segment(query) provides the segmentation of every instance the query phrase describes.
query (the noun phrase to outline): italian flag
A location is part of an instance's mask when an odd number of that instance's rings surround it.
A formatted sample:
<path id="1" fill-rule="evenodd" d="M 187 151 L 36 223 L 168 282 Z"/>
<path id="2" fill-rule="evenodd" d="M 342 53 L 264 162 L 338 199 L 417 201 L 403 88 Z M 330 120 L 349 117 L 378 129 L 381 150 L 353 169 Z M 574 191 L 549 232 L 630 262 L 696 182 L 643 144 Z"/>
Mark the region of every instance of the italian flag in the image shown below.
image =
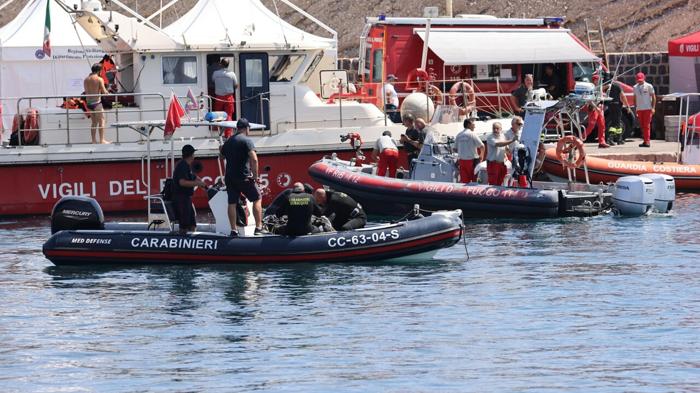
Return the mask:
<path id="1" fill-rule="evenodd" d="M 43 51 L 47 56 L 51 57 L 50 34 L 51 27 L 50 10 L 50 0 L 46 0 L 46 11 L 44 31 Z"/>

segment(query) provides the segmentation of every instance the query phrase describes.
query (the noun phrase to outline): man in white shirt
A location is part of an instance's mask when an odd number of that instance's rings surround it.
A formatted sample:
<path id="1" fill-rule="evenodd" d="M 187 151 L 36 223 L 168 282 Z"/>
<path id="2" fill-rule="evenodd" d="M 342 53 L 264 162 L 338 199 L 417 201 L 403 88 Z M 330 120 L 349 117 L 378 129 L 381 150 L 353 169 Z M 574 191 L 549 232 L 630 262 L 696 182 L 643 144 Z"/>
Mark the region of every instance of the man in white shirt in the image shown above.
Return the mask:
<path id="1" fill-rule="evenodd" d="M 475 132 L 475 118 L 468 118 L 463 121 L 464 129 L 456 135 L 455 143 L 459 159 L 460 182 L 465 183 L 475 182 L 474 168 L 484 157 L 484 145 Z"/>
<path id="2" fill-rule="evenodd" d="M 505 139 L 513 139 L 513 142 L 507 146 L 507 152 L 509 157 L 512 161 L 512 157 L 520 141 L 522 128 L 524 124 L 522 117 L 518 116 L 513 116 L 511 123 L 511 128 L 505 132 Z"/>
<path id="3" fill-rule="evenodd" d="M 238 85 L 238 81 L 234 72 L 229 70 L 229 62 L 226 58 L 222 58 L 219 63 L 220 67 L 219 69 L 213 72 L 212 77 L 215 95 L 213 98 L 213 111 L 222 111 L 227 113 L 227 120 L 233 120 L 233 115 L 235 111 L 235 101 L 234 97 L 235 91 Z M 230 137 L 233 132 L 232 128 L 225 128 L 225 137 Z"/>
<path id="4" fill-rule="evenodd" d="M 390 73 L 387 77 L 387 81 L 383 87 L 384 93 L 384 104 L 385 112 L 388 116 L 391 121 L 395 123 L 401 123 L 400 113 L 398 110 L 399 103 L 399 99 L 398 94 L 393 84 L 393 82 L 398 78 L 394 75 Z"/>
<path id="5" fill-rule="evenodd" d="M 492 126 L 492 132 L 487 138 L 487 165 L 488 181 L 489 185 L 502 185 L 506 175 L 507 168 L 505 164 L 506 152 L 506 147 L 515 141 L 512 139 L 506 139 L 502 132 L 502 126 L 500 122 L 494 122 Z"/>
<path id="6" fill-rule="evenodd" d="M 645 81 L 645 77 L 644 73 L 640 72 L 636 74 L 636 79 L 637 83 L 634 87 L 635 103 L 638 120 L 642 131 L 643 143 L 638 146 L 640 147 L 650 147 L 651 120 L 655 112 L 656 98 L 655 92 L 653 86 Z"/>
<path id="7" fill-rule="evenodd" d="M 391 132 L 387 130 L 383 132 L 382 136 L 376 141 L 373 151 L 373 157 L 377 162 L 377 175 L 383 177 L 385 176 L 388 168 L 390 178 L 391 177 L 395 179 L 399 154 L 398 149 L 394 141 L 393 141 Z"/>

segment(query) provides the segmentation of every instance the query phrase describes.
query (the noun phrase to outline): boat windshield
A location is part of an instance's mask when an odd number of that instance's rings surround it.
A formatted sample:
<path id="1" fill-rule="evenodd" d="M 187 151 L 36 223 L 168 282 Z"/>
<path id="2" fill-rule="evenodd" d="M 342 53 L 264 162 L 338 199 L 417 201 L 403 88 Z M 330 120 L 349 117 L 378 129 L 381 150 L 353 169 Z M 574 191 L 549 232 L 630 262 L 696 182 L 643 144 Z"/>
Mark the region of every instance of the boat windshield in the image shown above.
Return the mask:
<path id="1" fill-rule="evenodd" d="M 305 58 L 305 54 L 284 54 L 282 55 L 269 55 L 269 62 L 270 66 L 269 73 L 271 82 L 286 82 L 291 81 L 296 74 L 298 70 L 303 63 Z"/>
<path id="2" fill-rule="evenodd" d="M 580 81 L 591 82 L 593 73 L 596 71 L 596 64 L 591 62 L 586 62 L 582 63 L 578 62 L 573 64 L 573 76 L 575 81 Z"/>

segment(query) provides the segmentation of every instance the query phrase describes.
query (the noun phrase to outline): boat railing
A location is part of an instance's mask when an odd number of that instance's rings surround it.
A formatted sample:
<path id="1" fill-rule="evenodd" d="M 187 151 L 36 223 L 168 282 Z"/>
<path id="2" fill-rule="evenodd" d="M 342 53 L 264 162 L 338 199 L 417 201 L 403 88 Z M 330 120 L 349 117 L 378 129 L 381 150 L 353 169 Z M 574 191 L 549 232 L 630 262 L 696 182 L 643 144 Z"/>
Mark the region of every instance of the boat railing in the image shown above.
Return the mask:
<path id="1" fill-rule="evenodd" d="M 90 123 L 86 126 L 83 118 L 75 119 L 76 112 L 81 109 L 80 104 L 70 106 L 67 101 L 74 98 L 102 97 L 104 102 L 111 102 L 112 109 L 104 109 L 105 118 L 114 118 L 105 121 L 105 130 L 111 128 L 108 124 L 121 121 L 126 114 L 137 117 L 137 120 L 147 120 L 148 114 L 156 114 L 160 118 L 165 118 L 167 111 L 166 97 L 159 93 L 117 93 L 100 95 L 94 94 L 85 94 L 74 96 L 59 95 L 49 96 L 31 96 L 2 98 L 0 101 L 16 102 L 15 106 L 16 112 L 8 116 L 22 115 L 29 109 L 35 108 L 38 103 L 43 103 L 42 111 L 37 112 L 42 124 L 56 124 L 56 126 L 40 126 L 33 128 L 21 127 L 17 129 L 18 134 L 17 145 L 21 146 L 25 144 L 25 136 L 29 133 L 38 133 L 39 145 L 70 145 L 82 143 L 75 140 L 76 133 L 91 131 Z M 49 138 L 41 138 L 48 135 L 55 136 L 55 133 L 65 133 L 65 142 L 46 143 L 41 141 Z M 148 109 L 134 105 L 136 99 L 154 99 L 159 102 L 154 106 L 150 104 Z M 115 143 L 119 143 L 121 139 L 120 131 L 115 129 Z M 78 114 L 87 118 L 89 111 L 82 112 Z M 9 124 L 13 124 L 14 119 L 10 119 Z"/>
<path id="2" fill-rule="evenodd" d="M 677 122 L 676 139 L 679 142 L 677 154 L 679 164 L 687 164 L 695 165 L 700 163 L 700 124 L 697 124 L 697 120 L 694 120 L 692 127 L 689 123 L 690 118 L 695 114 L 691 110 L 700 100 L 700 93 L 673 93 L 666 96 L 666 98 L 673 97 L 679 101 L 679 121 Z"/>

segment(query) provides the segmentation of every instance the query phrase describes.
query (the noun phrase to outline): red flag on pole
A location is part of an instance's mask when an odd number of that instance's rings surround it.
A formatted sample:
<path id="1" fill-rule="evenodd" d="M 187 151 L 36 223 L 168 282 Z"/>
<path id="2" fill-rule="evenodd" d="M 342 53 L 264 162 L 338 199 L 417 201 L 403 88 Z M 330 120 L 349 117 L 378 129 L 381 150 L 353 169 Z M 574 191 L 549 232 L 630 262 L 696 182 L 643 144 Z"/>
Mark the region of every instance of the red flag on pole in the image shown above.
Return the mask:
<path id="1" fill-rule="evenodd" d="M 164 133 L 165 137 L 171 136 L 177 128 L 181 127 L 181 119 L 185 114 L 185 112 L 174 93 L 172 93 L 170 102 L 166 118 Z"/>

